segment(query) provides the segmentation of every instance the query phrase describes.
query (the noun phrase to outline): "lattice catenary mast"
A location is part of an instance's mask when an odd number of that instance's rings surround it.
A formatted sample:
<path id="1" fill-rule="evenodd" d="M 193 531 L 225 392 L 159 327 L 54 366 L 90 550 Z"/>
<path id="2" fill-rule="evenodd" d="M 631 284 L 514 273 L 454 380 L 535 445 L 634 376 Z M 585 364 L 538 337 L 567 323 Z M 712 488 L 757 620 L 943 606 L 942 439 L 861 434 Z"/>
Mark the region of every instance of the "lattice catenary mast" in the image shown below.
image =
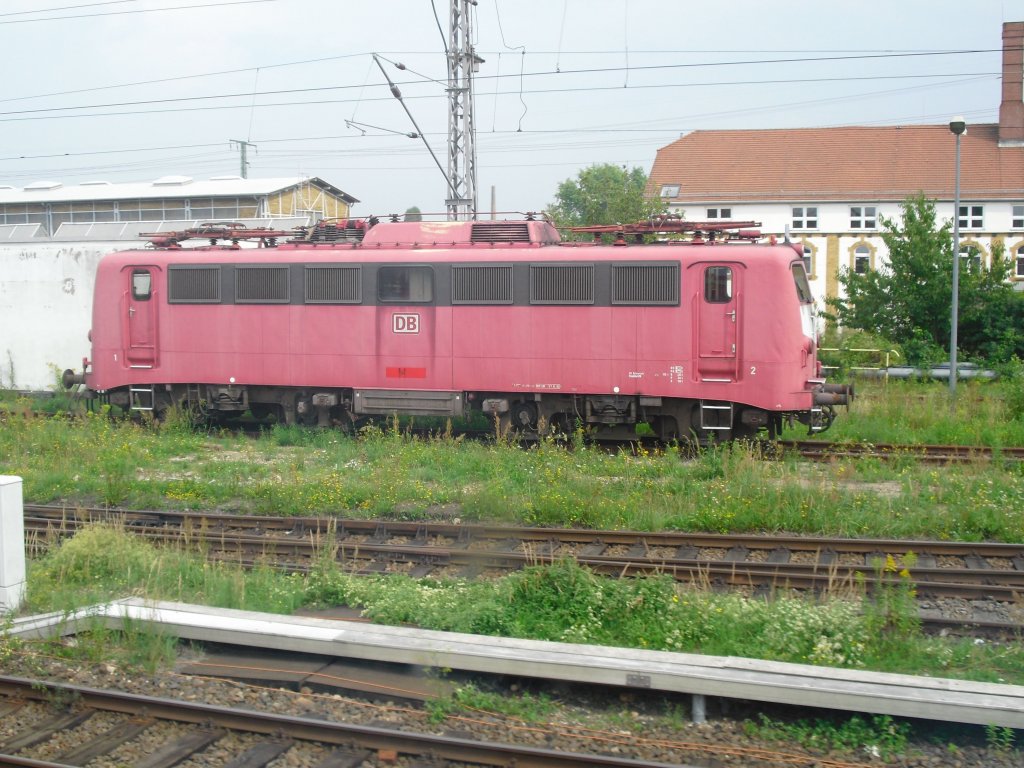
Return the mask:
<path id="1" fill-rule="evenodd" d="M 448 57 L 448 176 L 453 196 L 446 200 L 448 220 L 476 219 L 477 208 L 476 148 L 474 115 L 473 74 L 483 60 L 475 55 L 471 34 L 471 6 L 476 6 L 476 0 L 451 0 Z"/>

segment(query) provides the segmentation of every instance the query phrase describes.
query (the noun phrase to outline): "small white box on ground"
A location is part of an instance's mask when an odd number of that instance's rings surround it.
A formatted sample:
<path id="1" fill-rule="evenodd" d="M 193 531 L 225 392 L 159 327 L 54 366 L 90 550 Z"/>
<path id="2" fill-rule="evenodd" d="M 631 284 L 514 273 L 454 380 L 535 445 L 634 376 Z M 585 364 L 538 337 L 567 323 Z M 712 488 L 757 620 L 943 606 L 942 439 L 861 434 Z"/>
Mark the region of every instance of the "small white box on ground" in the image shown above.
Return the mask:
<path id="1" fill-rule="evenodd" d="M 20 477 L 0 475 L 0 611 L 14 611 L 20 606 L 24 596 L 26 573 L 22 481 Z"/>

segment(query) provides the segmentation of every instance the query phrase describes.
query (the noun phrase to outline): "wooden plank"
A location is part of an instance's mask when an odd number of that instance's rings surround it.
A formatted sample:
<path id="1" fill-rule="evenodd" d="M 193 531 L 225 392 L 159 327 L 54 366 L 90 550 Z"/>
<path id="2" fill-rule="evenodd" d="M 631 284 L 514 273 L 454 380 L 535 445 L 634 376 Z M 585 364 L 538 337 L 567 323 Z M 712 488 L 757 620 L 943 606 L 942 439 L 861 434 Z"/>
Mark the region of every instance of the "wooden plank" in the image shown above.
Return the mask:
<path id="1" fill-rule="evenodd" d="M 332 752 L 320 762 L 316 764 L 315 768 L 355 768 L 364 764 L 373 754 L 370 750 L 360 750 L 341 748 Z"/>
<path id="2" fill-rule="evenodd" d="M 14 736 L 0 744 L 0 752 L 7 753 L 14 753 L 45 741 L 52 737 L 57 732 L 74 728 L 95 714 L 95 710 L 87 710 L 78 712 L 56 716 L 41 723 L 33 724 L 26 730 Z"/>
<path id="3" fill-rule="evenodd" d="M 115 726 L 76 748 L 60 755 L 54 761 L 76 766 L 83 766 L 98 756 L 107 754 L 122 744 L 134 738 L 157 721 L 150 719 L 132 719 Z"/>
<path id="4" fill-rule="evenodd" d="M 256 745 L 224 765 L 223 768 L 262 768 L 286 751 L 291 747 L 292 741 L 267 741 Z"/>
<path id="5" fill-rule="evenodd" d="M 171 768 L 186 759 L 191 757 L 212 743 L 223 737 L 228 732 L 218 729 L 188 733 L 177 740 L 164 744 L 148 756 L 135 764 L 135 768 Z"/>

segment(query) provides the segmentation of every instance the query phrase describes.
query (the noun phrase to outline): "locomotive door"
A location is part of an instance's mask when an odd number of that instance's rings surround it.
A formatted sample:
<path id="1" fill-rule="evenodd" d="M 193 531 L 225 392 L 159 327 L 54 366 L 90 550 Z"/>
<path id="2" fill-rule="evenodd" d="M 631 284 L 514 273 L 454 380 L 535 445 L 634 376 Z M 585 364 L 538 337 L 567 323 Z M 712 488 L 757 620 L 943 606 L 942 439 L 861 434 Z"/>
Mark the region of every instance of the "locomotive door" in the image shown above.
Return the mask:
<path id="1" fill-rule="evenodd" d="M 125 351 L 126 364 L 132 368 L 154 368 L 157 364 L 157 312 L 156 293 L 154 289 L 154 274 L 157 268 L 133 266 L 124 270 L 126 284 L 122 302 L 124 317 L 124 326 L 127 330 L 127 341 Z"/>
<path id="2" fill-rule="evenodd" d="M 740 357 L 739 342 L 739 302 L 741 279 L 740 265 L 735 263 L 725 264 L 705 264 L 699 264 L 701 292 L 698 299 L 697 326 L 697 375 L 699 380 L 707 382 L 731 382 L 737 378 Z"/>
<path id="3" fill-rule="evenodd" d="M 449 387 L 451 383 L 450 358 L 445 365 L 441 359 L 450 355 L 443 343 L 439 346 L 435 297 L 435 279 L 433 267 L 425 265 L 388 265 L 379 267 L 377 274 L 377 298 L 380 303 L 377 316 L 376 354 L 381 367 L 379 385 L 390 388 L 417 390 Z"/>

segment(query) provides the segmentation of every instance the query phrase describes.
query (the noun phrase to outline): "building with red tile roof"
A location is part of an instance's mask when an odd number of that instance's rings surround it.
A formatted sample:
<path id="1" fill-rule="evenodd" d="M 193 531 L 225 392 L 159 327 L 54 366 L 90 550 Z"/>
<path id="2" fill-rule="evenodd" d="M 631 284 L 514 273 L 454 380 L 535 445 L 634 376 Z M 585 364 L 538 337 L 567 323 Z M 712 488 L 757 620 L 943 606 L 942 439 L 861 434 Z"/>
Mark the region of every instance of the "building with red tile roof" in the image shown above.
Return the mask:
<path id="1" fill-rule="evenodd" d="M 649 177 L 649 194 L 662 196 L 672 210 L 691 220 L 725 218 L 762 221 L 764 232 L 788 236 L 804 244 L 805 259 L 818 297 L 837 296 L 840 271 L 845 268 L 861 271 L 879 266 L 886 258 L 879 217 L 898 219 L 900 202 L 920 193 L 935 201 L 939 220 L 952 220 L 954 203 L 955 138 L 947 124 L 898 126 L 693 131 L 659 150 Z M 988 260 L 994 240 L 1001 239 L 1007 256 L 1015 261 L 1011 273 L 1024 289 L 1024 22 L 1010 22 L 1003 25 L 1002 99 L 999 124 L 970 125 L 961 140 L 960 219 L 962 253 L 973 251 Z"/>

